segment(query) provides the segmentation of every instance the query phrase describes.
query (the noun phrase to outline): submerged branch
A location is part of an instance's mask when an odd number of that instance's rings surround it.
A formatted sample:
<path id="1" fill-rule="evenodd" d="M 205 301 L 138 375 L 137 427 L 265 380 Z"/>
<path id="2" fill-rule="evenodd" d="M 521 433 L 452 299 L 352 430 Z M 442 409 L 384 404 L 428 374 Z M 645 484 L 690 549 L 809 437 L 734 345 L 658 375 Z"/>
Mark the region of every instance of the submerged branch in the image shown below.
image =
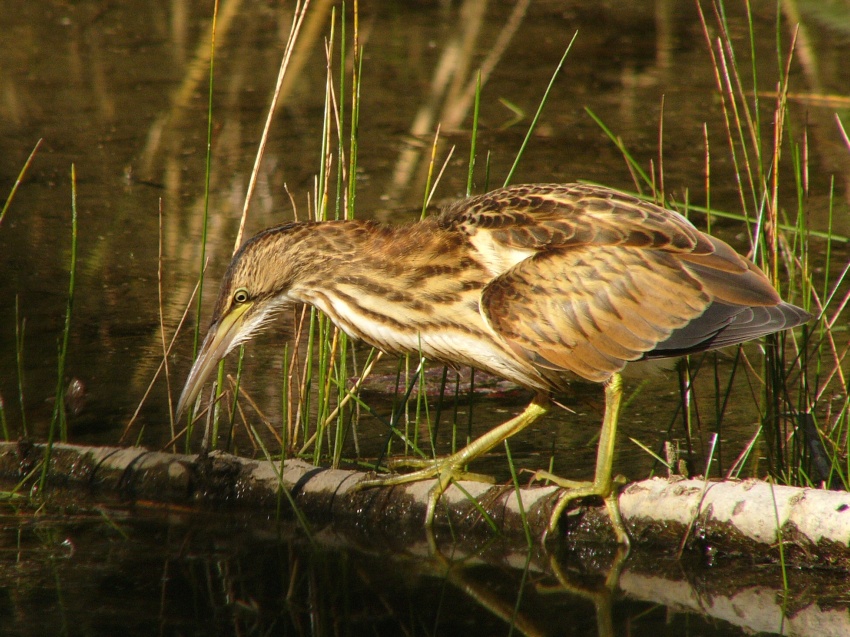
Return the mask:
<path id="1" fill-rule="evenodd" d="M 204 456 L 153 452 L 138 448 L 94 447 L 54 444 L 47 474 L 47 489 L 73 494 L 84 490 L 89 498 L 130 502 L 141 500 L 199 506 L 215 505 L 266 513 L 296 505 L 311 527 L 364 528 L 420 535 L 431 481 L 357 491 L 352 488 L 367 475 L 361 471 L 323 469 L 295 459 L 284 463 L 252 460 L 217 452 Z M 704 552 L 757 556 L 760 562 L 779 558 L 778 543 L 783 542 L 786 562 L 850 569 L 850 493 L 769 485 L 761 480 L 712 482 L 655 478 L 630 484 L 620 495 L 621 510 L 635 547 L 652 546 L 675 550 L 684 546 Z M 495 486 L 471 481 L 450 487 L 440 501 L 436 521 L 438 531 L 450 523 L 454 533 L 482 537 L 494 533 L 481 514 L 485 511 L 505 540 L 525 545 L 522 511 L 534 537 L 542 538 L 558 493 L 557 487 L 533 486 L 515 491 L 512 485 Z M 570 512 L 560 526 L 565 529 L 564 542 L 614 542 L 603 506 L 582 506 Z M 0 443 L 0 477 L 9 489 L 31 473 L 44 458 L 44 446 L 28 443 Z"/>

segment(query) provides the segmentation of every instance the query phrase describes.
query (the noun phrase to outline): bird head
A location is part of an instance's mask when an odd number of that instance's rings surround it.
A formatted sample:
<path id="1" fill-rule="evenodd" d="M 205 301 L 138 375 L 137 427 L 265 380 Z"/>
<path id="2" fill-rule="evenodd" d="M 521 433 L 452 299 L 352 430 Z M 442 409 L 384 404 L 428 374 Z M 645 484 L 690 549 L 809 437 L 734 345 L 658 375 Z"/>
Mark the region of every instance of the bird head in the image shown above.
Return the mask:
<path id="1" fill-rule="evenodd" d="M 206 380 L 219 361 L 237 346 L 251 339 L 285 307 L 294 303 L 288 294 L 301 260 L 297 256 L 298 250 L 294 250 L 304 225 L 293 223 L 263 231 L 246 242 L 235 254 L 223 279 L 209 329 L 189 374 L 177 406 L 178 419 L 196 399 Z"/>

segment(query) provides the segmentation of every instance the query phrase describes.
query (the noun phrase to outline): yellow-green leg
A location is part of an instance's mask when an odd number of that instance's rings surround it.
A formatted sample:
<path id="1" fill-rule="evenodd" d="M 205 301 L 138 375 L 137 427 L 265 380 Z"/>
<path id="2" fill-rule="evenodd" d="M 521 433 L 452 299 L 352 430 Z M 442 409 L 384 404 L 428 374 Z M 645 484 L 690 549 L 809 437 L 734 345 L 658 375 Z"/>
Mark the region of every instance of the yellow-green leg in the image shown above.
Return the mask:
<path id="1" fill-rule="evenodd" d="M 451 482 L 471 475 L 464 472 L 463 468 L 469 463 L 492 449 L 504 440 L 522 430 L 536 421 L 548 412 L 549 406 L 548 396 L 539 393 L 523 412 L 514 418 L 500 425 L 478 438 L 456 453 L 450 456 L 429 461 L 429 466 L 408 474 L 388 476 L 360 481 L 355 488 L 360 489 L 401 484 L 435 478 L 438 483 L 430 490 L 426 516 L 426 526 L 432 526 L 438 500 Z"/>
<path id="2" fill-rule="evenodd" d="M 629 546 L 629 537 L 622 520 L 619 508 L 619 487 L 626 481 L 620 477 L 612 479 L 612 468 L 616 437 L 616 432 L 622 398 L 622 379 L 619 373 L 615 373 L 605 385 L 605 411 L 598 446 L 595 476 L 593 482 L 580 482 L 564 479 L 544 471 L 537 472 L 534 478 L 548 480 L 567 489 L 556 505 L 550 518 L 549 532 L 554 530 L 563 512 L 571 501 L 580 498 L 595 496 L 602 498 L 606 506 L 618 543 Z"/>

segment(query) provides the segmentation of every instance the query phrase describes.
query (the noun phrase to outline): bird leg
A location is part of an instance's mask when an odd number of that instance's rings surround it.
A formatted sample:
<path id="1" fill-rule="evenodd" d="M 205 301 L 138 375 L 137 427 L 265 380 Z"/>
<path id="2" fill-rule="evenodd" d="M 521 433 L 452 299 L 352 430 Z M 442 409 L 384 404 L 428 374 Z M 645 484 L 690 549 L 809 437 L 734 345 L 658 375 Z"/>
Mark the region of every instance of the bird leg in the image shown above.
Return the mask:
<path id="1" fill-rule="evenodd" d="M 433 525 L 437 502 L 452 481 L 465 477 L 464 467 L 473 460 L 486 453 L 506 439 L 522 430 L 546 414 L 549 409 L 549 398 L 544 394 L 538 394 L 522 413 L 489 431 L 459 451 L 447 457 L 429 461 L 428 466 L 412 473 L 362 480 L 355 486 L 357 490 L 374 487 L 395 485 L 435 478 L 437 482 L 430 491 L 425 523 L 429 527 Z"/>
<path id="2" fill-rule="evenodd" d="M 626 483 L 625 477 L 619 476 L 612 479 L 612 467 L 616 437 L 616 432 L 622 397 L 622 379 L 619 373 L 614 373 L 605 385 L 605 411 L 598 445 L 595 475 L 593 482 L 580 482 L 564 479 L 545 471 L 537 471 L 533 479 L 543 479 L 548 480 L 566 489 L 553 510 L 549 524 L 549 532 L 555 529 L 561 515 L 569 503 L 576 499 L 593 496 L 599 497 L 604 501 L 618 542 L 625 546 L 629 546 L 629 538 L 619 510 L 619 487 Z"/>

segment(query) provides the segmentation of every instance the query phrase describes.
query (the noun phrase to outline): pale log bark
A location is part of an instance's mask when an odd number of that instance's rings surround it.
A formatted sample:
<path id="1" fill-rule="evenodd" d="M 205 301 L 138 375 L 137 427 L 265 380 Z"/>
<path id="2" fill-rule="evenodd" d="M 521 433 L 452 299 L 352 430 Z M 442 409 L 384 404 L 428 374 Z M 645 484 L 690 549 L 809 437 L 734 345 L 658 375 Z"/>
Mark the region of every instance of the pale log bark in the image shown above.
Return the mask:
<path id="1" fill-rule="evenodd" d="M 318 468 L 296 459 L 284 463 L 252 460 L 217 452 L 205 456 L 173 454 L 134 448 L 88 447 L 55 443 L 51 453 L 48 482 L 51 489 L 65 491 L 83 488 L 96 498 L 129 501 L 138 499 L 185 504 L 226 506 L 270 512 L 284 502 L 284 511 L 294 503 L 311 526 L 339 525 L 398 532 L 420 531 L 432 481 L 358 491 L 352 487 L 367 474 L 355 471 Z M 850 568 L 850 493 L 776 486 L 760 481 L 711 481 L 656 478 L 630 484 L 620 495 L 621 510 L 635 546 L 643 544 L 674 548 L 684 543 L 715 552 L 739 552 L 777 559 L 780 537 L 789 563 Z M 542 538 L 558 491 L 555 487 L 535 486 L 520 488 L 465 482 L 449 488 L 441 500 L 436 523 L 442 527 L 450 518 L 453 529 L 469 535 L 492 533 L 479 512 L 484 509 L 504 536 L 524 544 L 523 513 L 533 538 Z M 0 474 L 8 489 L 33 471 L 44 456 L 44 446 L 25 443 L 0 443 Z M 604 507 L 582 506 L 573 511 L 561 526 L 567 529 L 568 541 L 613 541 Z"/>

